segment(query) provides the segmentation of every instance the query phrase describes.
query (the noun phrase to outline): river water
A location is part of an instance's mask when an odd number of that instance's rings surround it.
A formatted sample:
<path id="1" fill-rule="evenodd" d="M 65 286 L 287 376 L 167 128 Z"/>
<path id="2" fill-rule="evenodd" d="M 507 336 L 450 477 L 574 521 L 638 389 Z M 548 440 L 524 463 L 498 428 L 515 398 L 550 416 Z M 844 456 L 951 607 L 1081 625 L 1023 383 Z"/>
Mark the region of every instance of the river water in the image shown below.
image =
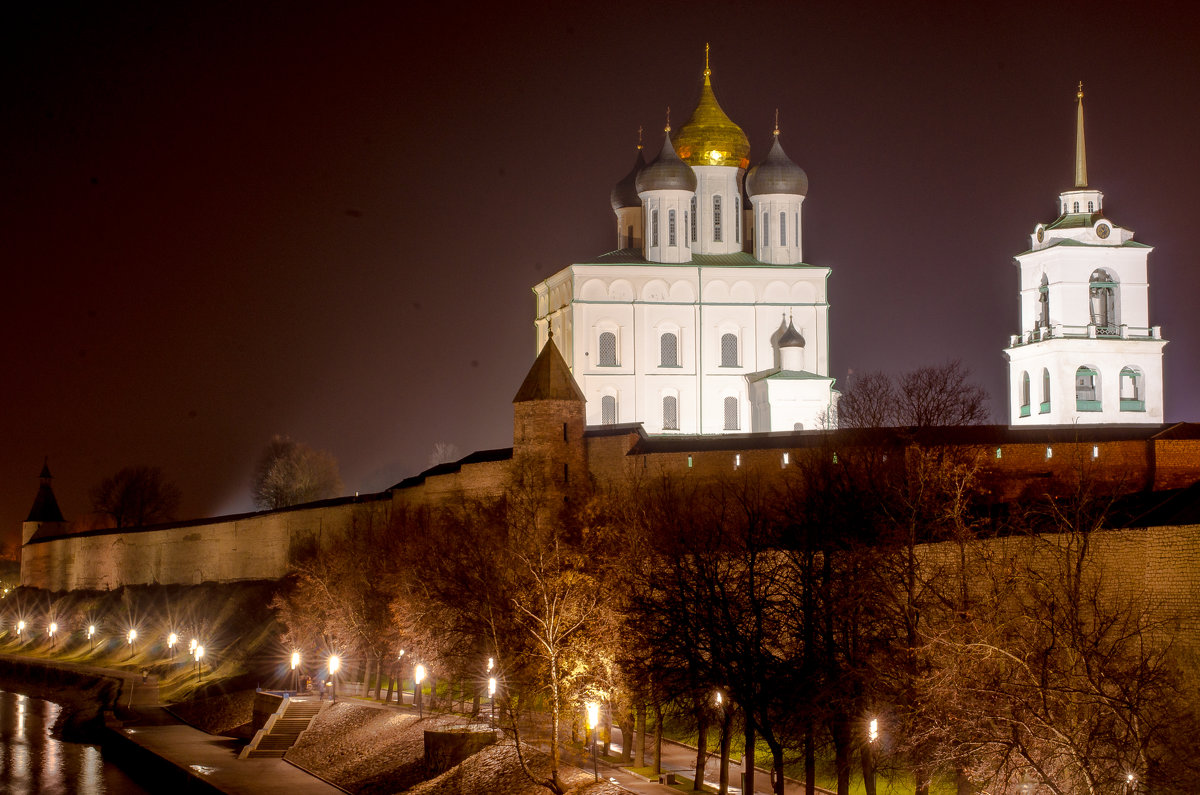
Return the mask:
<path id="1" fill-rule="evenodd" d="M 0 791 L 9 795 L 50 795 L 84 793 L 91 795 L 147 795 L 148 791 L 137 784 L 112 763 L 104 759 L 99 746 L 61 741 L 52 736 L 52 729 L 62 709 L 54 703 L 0 690 Z"/>

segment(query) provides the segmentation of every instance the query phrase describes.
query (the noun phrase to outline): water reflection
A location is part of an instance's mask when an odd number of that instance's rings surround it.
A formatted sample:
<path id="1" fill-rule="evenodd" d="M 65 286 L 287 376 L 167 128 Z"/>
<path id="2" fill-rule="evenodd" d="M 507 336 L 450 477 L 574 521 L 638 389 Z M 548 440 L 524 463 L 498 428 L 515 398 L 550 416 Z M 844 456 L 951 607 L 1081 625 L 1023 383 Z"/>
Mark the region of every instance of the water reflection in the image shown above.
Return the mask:
<path id="1" fill-rule="evenodd" d="M 134 795 L 145 792 L 113 765 L 104 760 L 99 748 L 93 745 L 61 742 L 50 734 L 61 711 L 59 705 L 17 694 L 0 691 L 0 792 L 17 795 L 84 793 Z"/>

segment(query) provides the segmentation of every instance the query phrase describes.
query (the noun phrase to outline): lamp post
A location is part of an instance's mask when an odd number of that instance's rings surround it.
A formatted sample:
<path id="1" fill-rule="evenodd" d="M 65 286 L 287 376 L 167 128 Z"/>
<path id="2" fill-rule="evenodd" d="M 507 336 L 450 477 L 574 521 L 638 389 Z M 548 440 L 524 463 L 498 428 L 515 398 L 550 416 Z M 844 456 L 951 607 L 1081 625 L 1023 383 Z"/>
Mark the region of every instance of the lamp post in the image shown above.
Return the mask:
<path id="1" fill-rule="evenodd" d="M 298 672 L 297 670 L 301 660 L 301 656 L 298 651 L 294 651 L 291 655 L 291 666 L 293 682 L 293 691 L 298 692 Z"/>
<path id="2" fill-rule="evenodd" d="M 26 626 L 26 622 L 23 620 L 19 620 L 17 624 L 17 634 L 18 638 L 19 638 Z"/>
<path id="3" fill-rule="evenodd" d="M 87 636 L 91 649 L 94 650 L 94 637 L 96 628 L 94 624 L 89 626 L 87 632 Z"/>
<path id="4" fill-rule="evenodd" d="M 336 675 L 340 667 L 340 659 L 338 655 L 331 655 L 329 659 L 330 682 L 331 690 L 331 701 L 336 701 Z"/>
<path id="5" fill-rule="evenodd" d="M 417 664 L 414 669 L 414 699 L 418 708 L 419 714 L 419 718 L 423 718 L 422 690 L 421 685 L 425 677 L 426 672 L 425 667 L 421 664 Z"/>
<path id="6" fill-rule="evenodd" d="M 868 723 L 867 730 L 867 734 L 870 763 L 870 771 L 869 780 L 864 780 L 864 786 L 868 795 L 875 795 L 876 789 L 876 782 L 875 778 L 877 765 L 876 758 L 876 752 L 877 742 L 879 738 L 879 726 L 877 718 L 871 718 Z M 863 772 L 865 777 L 866 771 Z"/>
<path id="7" fill-rule="evenodd" d="M 194 652 L 197 669 L 197 682 L 200 682 L 202 674 L 202 661 L 205 651 L 204 647 L 201 645 L 197 645 Z"/>
<path id="8" fill-rule="evenodd" d="M 592 751 L 595 781 L 598 781 L 598 768 L 596 742 L 596 730 L 598 725 L 599 707 L 599 703 L 590 701 L 585 704 L 588 731 L 591 736 Z"/>
<path id="9" fill-rule="evenodd" d="M 48 629 L 48 634 L 50 639 L 51 645 L 51 649 L 55 648 L 54 647 L 55 636 L 58 627 L 56 622 L 50 622 Z"/>
<path id="10" fill-rule="evenodd" d="M 171 632 L 168 636 L 167 641 L 168 648 L 170 656 L 173 658 L 174 654 L 174 645 L 178 642 L 178 637 L 175 632 Z"/>
<path id="11" fill-rule="evenodd" d="M 133 644 L 137 637 L 137 629 L 131 628 L 126 636 L 130 651 L 129 658 L 131 661 L 133 658 L 134 649 Z"/>
<path id="12" fill-rule="evenodd" d="M 490 724 L 493 729 L 495 728 L 495 695 L 497 687 L 497 681 L 496 677 L 490 677 L 488 681 L 488 692 L 491 704 L 491 722 Z"/>
<path id="13" fill-rule="evenodd" d="M 398 660 L 398 663 L 395 669 L 398 681 L 397 688 L 398 705 L 402 707 L 403 705 L 403 685 L 402 666 L 401 664 L 406 650 L 400 648 L 397 660 Z"/>

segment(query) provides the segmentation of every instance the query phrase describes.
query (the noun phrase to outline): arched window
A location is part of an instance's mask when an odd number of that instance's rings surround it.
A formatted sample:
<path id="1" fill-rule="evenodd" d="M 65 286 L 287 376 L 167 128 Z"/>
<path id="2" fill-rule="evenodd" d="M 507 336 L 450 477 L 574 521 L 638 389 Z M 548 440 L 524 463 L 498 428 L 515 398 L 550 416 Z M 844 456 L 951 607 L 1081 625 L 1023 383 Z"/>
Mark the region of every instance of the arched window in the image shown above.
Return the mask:
<path id="1" fill-rule="evenodd" d="M 676 334 L 668 332 L 664 333 L 660 336 L 660 367 L 680 367 L 678 351 L 678 338 Z"/>
<path id="2" fill-rule="evenodd" d="M 1145 411 L 1144 379 L 1141 372 L 1136 368 L 1128 366 L 1123 368 L 1120 373 L 1120 411 Z"/>
<path id="3" fill-rule="evenodd" d="M 1087 206 L 1088 208 L 1088 212 L 1090 213 L 1094 212 L 1094 203 L 1095 202 L 1089 201 Z"/>
<path id="4" fill-rule="evenodd" d="M 721 214 L 721 195 L 713 195 L 713 242 L 722 242 L 722 230 L 721 225 L 722 221 Z"/>
<path id="5" fill-rule="evenodd" d="M 677 245 L 676 230 L 676 211 L 672 209 L 668 211 L 668 245 L 673 247 Z"/>
<path id="6" fill-rule="evenodd" d="M 720 367 L 738 367 L 738 340 L 736 335 L 732 333 L 722 334 L 720 348 L 721 362 Z"/>
<path id="7" fill-rule="evenodd" d="M 1088 366 L 1082 366 L 1077 369 L 1075 376 L 1077 411 L 1102 411 L 1099 373 L 1095 368 Z"/>
<path id="8" fill-rule="evenodd" d="M 762 214 L 762 228 L 759 235 L 759 238 L 762 242 L 762 246 L 768 246 L 770 241 L 769 230 L 769 213 L 765 211 Z"/>
<path id="9" fill-rule="evenodd" d="M 692 242 L 697 242 L 697 199 L 694 194 L 691 198 L 691 214 L 690 237 Z"/>
<path id="10" fill-rule="evenodd" d="M 799 229 L 798 212 L 795 212 L 794 214 L 793 235 L 795 245 L 799 246 Z"/>
<path id="11" fill-rule="evenodd" d="M 1039 288 L 1039 318 L 1036 325 L 1044 328 L 1048 328 L 1050 324 L 1048 281 L 1048 277 L 1043 274 Z"/>
<path id="12" fill-rule="evenodd" d="M 1096 335 L 1115 336 L 1119 334 L 1116 315 L 1116 283 L 1110 273 L 1102 269 L 1098 269 L 1091 274 L 1089 295 L 1090 299 L 1090 315 L 1091 321 L 1096 327 Z"/>
<path id="13" fill-rule="evenodd" d="M 1048 368 L 1043 368 L 1041 394 L 1040 413 L 1048 413 L 1051 407 L 1050 378 L 1050 374 Z"/>
<path id="14" fill-rule="evenodd" d="M 780 222 L 780 246 L 787 246 L 786 223 L 786 216 L 785 212 L 779 212 Z"/>
<path id="15" fill-rule="evenodd" d="M 665 430 L 679 430 L 678 415 L 678 398 L 672 395 L 663 396 L 662 409 L 662 428 Z"/>
<path id="16" fill-rule="evenodd" d="M 1022 372 L 1020 388 L 1020 394 L 1019 417 L 1030 417 L 1030 378 L 1028 372 Z"/>
<path id="17" fill-rule="evenodd" d="M 688 226 L 689 222 L 689 216 L 687 211 L 683 214 L 685 215 L 684 222 L 685 230 Z M 685 233 L 684 238 L 684 242 L 685 248 L 690 248 L 688 237 Z"/>
<path id="18" fill-rule="evenodd" d="M 657 247 L 659 244 L 659 219 L 658 210 L 656 209 L 651 211 L 652 241 L 652 246 Z"/>
<path id="19" fill-rule="evenodd" d="M 1074 202 L 1073 205 L 1073 212 L 1077 214 L 1080 210 L 1080 206 L 1079 202 Z"/>
<path id="20" fill-rule="evenodd" d="M 726 397 L 724 400 L 724 430 L 739 430 L 739 416 L 738 399 L 735 397 Z"/>
<path id="21" fill-rule="evenodd" d="M 740 242 L 740 221 L 741 217 L 740 206 L 740 197 L 735 196 L 734 201 L 735 225 L 735 242 Z"/>
<path id="22" fill-rule="evenodd" d="M 611 395 L 606 395 L 601 398 L 601 423 L 605 425 L 612 425 L 617 423 L 617 404 L 616 397 Z"/>
<path id="23" fill-rule="evenodd" d="M 607 367 L 614 367 L 618 366 L 617 355 L 617 342 L 615 333 L 611 332 L 604 332 L 599 335 L 598 346 L 598 366 Z"/>

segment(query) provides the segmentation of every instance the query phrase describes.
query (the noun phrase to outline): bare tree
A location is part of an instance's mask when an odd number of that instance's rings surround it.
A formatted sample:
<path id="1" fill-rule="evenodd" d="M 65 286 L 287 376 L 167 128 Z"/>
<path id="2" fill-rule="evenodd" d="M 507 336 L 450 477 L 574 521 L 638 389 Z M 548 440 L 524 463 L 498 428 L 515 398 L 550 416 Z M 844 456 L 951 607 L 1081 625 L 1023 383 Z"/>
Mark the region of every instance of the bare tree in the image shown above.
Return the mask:
<path id="1" fill-rule="evenodd" d="M 116 527 L 139 527 L 173 520 L 181 499 L 180 489 L 174 484 L 166 479 L 160 467 L 140 465 L 123 468 L 114 475 L 101 481 L 91 492 L 92 509 Z"/>
<path id="2" fill-rule="evenodd" d="M 276 435 L 265 447 L 256 466 L 252 489 L 257 508 L 270 510 L 324 499 L 338 495 L 342 488 L 337 461 L 331 453 L 317 450 L 284 436 Z"/>
<path id="3" fill-rule="evenodd" d="M 429 456 L 428 463 L 430 467 L 445 463 L 450 463 L 456 461 L 461 457 L 461 452 L 455 443 L 440 441 L 434 444 Z"/>
<path id="4" fill-rule="evenodd" d="M 920 367 L 896 377 L 880 372 L 872 372 L 857 376 L 853 384 L 841 398 L 837 408 L 839 427 L 849 428 L 956 426 L 982 424 L 990 418 L 986 390 L 970 380 L 970 370 L 957 359 L 941 365 Z"/>

